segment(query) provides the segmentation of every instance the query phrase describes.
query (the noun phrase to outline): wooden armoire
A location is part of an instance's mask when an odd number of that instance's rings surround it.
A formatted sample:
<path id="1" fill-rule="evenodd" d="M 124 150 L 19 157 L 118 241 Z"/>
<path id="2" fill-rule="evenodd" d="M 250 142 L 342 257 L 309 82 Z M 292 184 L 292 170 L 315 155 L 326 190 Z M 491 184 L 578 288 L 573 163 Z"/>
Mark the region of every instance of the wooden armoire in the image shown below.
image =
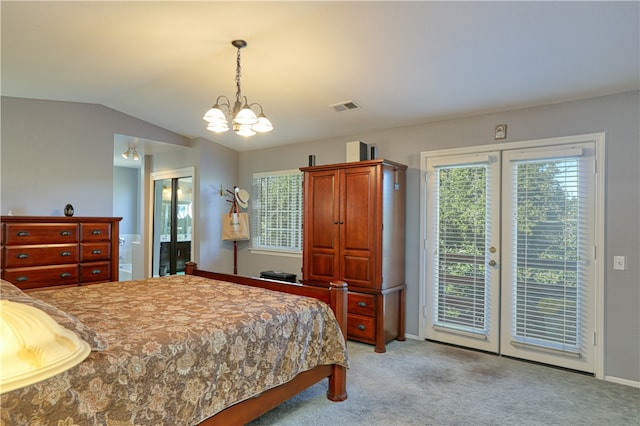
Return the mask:
<path id="1" fill-rule="evenodd" d="M 362 161 L 300 168 L 304 173 L 303 261 L 302 284 L 326 286 L 328 282 L 343 281 L 348 284 L 348 338 L 375 345 L 375 352 L 386 352 L 385 344 L 392 339 L 405 340 L 405 229 L 406 173 L 407 166 L 384 159 Z"/>

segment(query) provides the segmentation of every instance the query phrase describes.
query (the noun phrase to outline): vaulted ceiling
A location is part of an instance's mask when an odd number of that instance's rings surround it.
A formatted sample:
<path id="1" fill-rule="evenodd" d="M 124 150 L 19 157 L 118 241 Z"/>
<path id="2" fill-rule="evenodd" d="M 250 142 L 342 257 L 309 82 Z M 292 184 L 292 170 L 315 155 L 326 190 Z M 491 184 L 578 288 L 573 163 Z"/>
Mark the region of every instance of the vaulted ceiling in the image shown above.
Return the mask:
<path id="1" fill-rule="evenodd" d="M 98 103 L 189 137 L 203 137 L 239 151 L 340 136 L 443 119 L 565 101 L 639 89 L 639 2 L 398 2 L 330 1 L 312 2 L 180 2 L 156 1 L 124 2 L 54 2 L 1 1 L 1 89 L 4 96 Z M 206 130 L 202 116 L 219 95 L 235 96 L 236 49 L 229 43 L 234 39 L 245 39 L 249 46 L 242 50 L 242 90 L 251 102 L 260 102 L 276 130 L 246 139 L 229 132 L 217 135 Z M 362 108 L 338 113 L 328 105 L 352 100 Z"/>

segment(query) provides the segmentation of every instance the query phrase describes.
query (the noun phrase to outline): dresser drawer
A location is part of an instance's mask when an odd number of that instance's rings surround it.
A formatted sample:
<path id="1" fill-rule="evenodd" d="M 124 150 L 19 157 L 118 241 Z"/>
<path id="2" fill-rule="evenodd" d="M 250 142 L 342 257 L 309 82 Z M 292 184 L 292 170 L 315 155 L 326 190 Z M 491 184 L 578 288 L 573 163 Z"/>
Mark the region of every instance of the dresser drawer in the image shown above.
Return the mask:
<path id="1" fill-rule="evenodd" d="M 80 228 L 81 242 L 94 241 L 107 241 L 111 239 L 111 223 L 81 223 Z"/>
<path id="2" fill-rule="evenodd" d="M 111 267 L 111 262 L 92 262 L 94 263 L 82 264 L 80 266 L 80 283 L 87 283 L 101 281 L 110 281 L 111 277 L 110 271 Z"/>
<path id="3" fill-rule="evenodd" d="M 348 319 L 347 330 L 348 338 L 361 339 L 370 342 L 375 341 L 375 318 L 353 314 L 348 314 Z"/>
<path id="4" fill-rule="evenodd" d="M 80 261 L 83 262 L 88 262 L 100 260 L 110 260 L 110 254 L 111 244 L 108 242 L 100 242 L 98 243 L 82 243 L 80 251 L 81 252 Z"/>
<path id="5" fill-rule="evenodd" d="M 368 316 L 375 316 L 376 308 L 375 301 L 376 296 L 375 295 L 352 292 L 348 292 L 348 313 L 351 313 Z"/>
<path id="6" fill-rule="evenodd" d="M 5 234 L 4 241 L 4 245 L 16 245 L 56 243 L 73 243 L 78 241 L 78 230 L 76 224 L 64 224 L 10 223 L 6 223 L 4 227 Z"/>
<path id="7" fill-rule="evenodd" d="M 76 263 L 72 265 L 62 265 L 22 268 L 12 268 L 4 270 L 2 278 L 14 284 L 21 289 L 32 289 L 47 286 L 78 284 L 78 267 Z"/>
<path id="8" fill-rule="evenodd" d="M 54 245 L 38 245 L 16 246 L 7 246 L 3 248 L 3 264 L 5 268 L 24 267 L 61 264 L 78 263 L 78 244 L 56 244 Z"/>

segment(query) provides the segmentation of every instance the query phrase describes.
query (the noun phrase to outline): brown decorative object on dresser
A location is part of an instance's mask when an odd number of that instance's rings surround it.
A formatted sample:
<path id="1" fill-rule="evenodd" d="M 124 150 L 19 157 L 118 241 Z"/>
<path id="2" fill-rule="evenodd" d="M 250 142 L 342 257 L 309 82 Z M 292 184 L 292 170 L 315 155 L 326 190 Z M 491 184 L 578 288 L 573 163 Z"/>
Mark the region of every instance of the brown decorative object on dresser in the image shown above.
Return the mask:
<path id="1" fill-rule="evenodd" d="M 43 216 L 1 216 L 2 258 L 2 278 L 14 284 L 24 291 L 48 287 L 85 285 L 99 282 L 118 281 L 119 223 L 122 218 L 104 217 L 65 217 Z"/>
<path id="2" fill-rule="evenodd" d="M 405 306 L 406 302 L 405 265 L 405 246 L 406 166 L 388 160 L 379 159 L 373 160 L 300 168 L 304 172 L 303 269 L 303 284 L 324 286 L 333 281 L 345 281 L 348 285 L 348 338 L 375 345 L 375 352 L 386 352 L 385 343 L 393 339 L 405 340 Z"/>

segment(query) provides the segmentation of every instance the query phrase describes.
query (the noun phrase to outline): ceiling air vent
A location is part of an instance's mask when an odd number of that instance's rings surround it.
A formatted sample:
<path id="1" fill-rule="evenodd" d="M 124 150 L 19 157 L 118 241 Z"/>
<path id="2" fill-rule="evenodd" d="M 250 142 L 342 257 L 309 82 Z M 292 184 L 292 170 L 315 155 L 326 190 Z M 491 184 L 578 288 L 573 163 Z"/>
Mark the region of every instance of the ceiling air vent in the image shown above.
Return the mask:
<path id="1" fill-rule="evenodd" d="M 349 110 L 360 109 L 360 106 L 352 100 L 342 102 L 331 105 L 328 106 L 332 108 L 337 112 L 347 111 Z"/>

